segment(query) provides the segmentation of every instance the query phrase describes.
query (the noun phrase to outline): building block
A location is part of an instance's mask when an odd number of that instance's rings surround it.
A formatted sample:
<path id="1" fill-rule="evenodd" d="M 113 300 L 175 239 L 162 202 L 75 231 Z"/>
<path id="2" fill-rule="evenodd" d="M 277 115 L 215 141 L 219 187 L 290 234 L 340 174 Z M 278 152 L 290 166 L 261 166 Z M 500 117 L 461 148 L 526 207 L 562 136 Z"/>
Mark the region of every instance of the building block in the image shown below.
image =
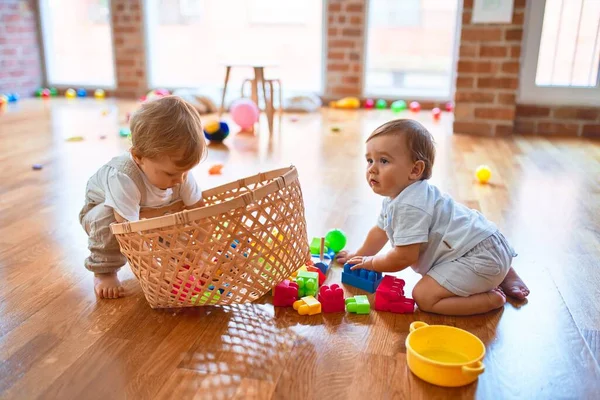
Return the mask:
<path id="1" fill-rule="evenodd" d="M 312 256 L 312 260 L 311 260 L 315 267 L 319 268 L 320 269 L 322 273 L 326 275 L 328 271 L 331 264 L 332 260 L 327 254 L 324 254 L 324 256 L 322 260 L 321 260 L 319 256 Z"/>
<path id="2" fill-rule="evenodd" d="M 291 281 L 296 281 L 297 276 L 299 271 L 308 271 L 306 266 L 301 266 L 298 270 L 294 271 L 290 277 L 288 279 Z"/>
<path id="3" fill-rule="evenodd" d="M 298 285 L 298 296 L 301 298 L 307 296 L 314 296 L 317 294 L 318 286 L 318 274 L 315 272 L 303 271 L 299 271 L 297 275 L 296 282 Z"/>
<path id="4" fill-rule="evenodd" d="M 342 288 L 336 284 L 333 284 L 329 286 L 321 286 L 319 291 L 318 300 L 322 306 L 322 312 L 326 313 L 341 312 L 345 312 L 345 307 L 344 292 Z"/>
<path id="5" fill-rule="evenodd" d="M 372 271 L 364 269 L 351 270 L 352 264 L 345 264 L 342 274 L 342 283 L 359 288 L 370 293 L 374 293 L 381 282 L 382 276 L 381 272 Z"/>
<path id="6" fill-rule="evenodd" d="M 414 307 L 415 303 L 413 299 L 407 298 L 404 295 L 405 280 L 388 275 L 384 277 L 376 291 L 374 309 L 380 311 L 386 311 L 394 313 L 410 313 L 414 312 Z"/>
<path id="7" fill-rule="evenodd" d="M 358 314 L 370 314 L 370 304 L 366 295 L 356 295 L 356 296 L 345 299 L 346 311 Z"/>
<path id="8" fill-rule="evenodd" d="M 319 255 L 321 250 L 321 238 L 316 237 L 312 239 L 310 246 L 310 250 L 311 254 L 315 255 Z M 324 244 L 324 253 L 328 253 L 329 251 L 326 241 Z"/>
<path id="9" fill-rule="evenodd" d="M 306 265 L 307 271 L 312 272 L 314 272 L 318 274 L 318 282 L 319 286 L 323 285 L 324 281 L 325 283 L 326 277 L 325 275 L 318 267 L 314 266 L 309 266 L 311 265 L 307 266 Z"/>
<path id="10" fill-rule="evenodd" d="M 313 315 L 321 313 L 321 303 L 312 296 L 305 296 L 293 303 L 293 308 L 301 315 Z"/>
<path id="11" fill-rule="evenodd" d="M 278 284 L 273 290 L 273 305 L 279 307 L 291 307 L 298 298 L 298 287 L 297 283 L 286 280 Z"/>

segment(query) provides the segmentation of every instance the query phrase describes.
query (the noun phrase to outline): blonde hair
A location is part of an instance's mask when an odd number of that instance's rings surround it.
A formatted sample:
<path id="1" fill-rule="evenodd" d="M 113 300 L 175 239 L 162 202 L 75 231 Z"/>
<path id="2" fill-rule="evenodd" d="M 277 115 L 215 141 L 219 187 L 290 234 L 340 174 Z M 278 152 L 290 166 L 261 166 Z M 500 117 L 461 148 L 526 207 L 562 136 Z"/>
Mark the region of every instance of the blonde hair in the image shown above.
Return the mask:
<path id="1" fill-rule="evenodd" d="M 430 132 L 420 123 L 414 120 L 408 119 L 397 119 L 386 123 L 378 127 L 368 138 L 366 142 L 377 136 L 392 135 L 401 135 L 405 137 L 407 147 L 412 157 L 412 162 L 423 161 L 425 166 L 422 174 L 420 180 L 425 180 L 430 178 L 432 174 L 432 169 L 435 158 L 435 142 Z"/>
<path id="2" fill-rule="evenodd" d="M 190 169 L 206 157 L 207 147 L 203 135 L 203 129 L 199 114 L 193 106 L 179 97 L 175 96 L 168 96 L 144 103 L 131 117 L 130 124 L 132 143 L 132 153 L 137 156 L 153 159 L 165 155 L 178 158 L 173 160 L 174 164 L 181 168 Z"/>

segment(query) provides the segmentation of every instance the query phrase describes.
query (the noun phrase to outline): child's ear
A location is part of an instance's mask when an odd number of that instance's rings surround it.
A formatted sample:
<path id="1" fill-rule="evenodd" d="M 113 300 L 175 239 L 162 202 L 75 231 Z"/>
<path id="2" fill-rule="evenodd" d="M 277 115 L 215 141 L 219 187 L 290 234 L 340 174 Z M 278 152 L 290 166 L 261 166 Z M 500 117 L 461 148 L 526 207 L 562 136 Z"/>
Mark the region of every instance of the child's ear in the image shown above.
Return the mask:
<path id="1" fill-rule="evenodd" d="M 421 160 L 417 160 L 413 165 L 413 167 L 410 174 L 410 179 L 417 180 L 421 179 L 421 177 L 424 171 L 425 167 L 425 162 Z"/>
<path id="2" fill-rule="evenodd" d="M 136 148 L 134 147 L 133 146 L 130 150 L 131 153 L 133 158 L 136 163 L 140 164 L 142 160 L 142 158 L 139 154 Z"/>

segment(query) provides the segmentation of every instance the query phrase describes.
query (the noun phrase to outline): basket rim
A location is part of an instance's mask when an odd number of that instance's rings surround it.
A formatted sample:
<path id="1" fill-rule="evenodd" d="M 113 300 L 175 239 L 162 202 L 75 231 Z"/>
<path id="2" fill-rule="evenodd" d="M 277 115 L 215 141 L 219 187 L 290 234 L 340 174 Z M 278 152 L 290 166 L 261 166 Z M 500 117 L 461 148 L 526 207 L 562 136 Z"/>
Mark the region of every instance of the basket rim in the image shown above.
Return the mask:
<path id="1" fill-rule="evenodd" d="M 172 214 L 135 221 L 129 221 L 121 223 L 112 223 L 110 226 L 112 233 L 116 235 L 142 231 L 166 227 L 181 223 L 186 223 L 190 221 L 214 216 L 239 207 L 248 205 L 262 199 L 268 195 L 273 193 L 286 187 L 298 180 L 298 173 L 295 165 L 291 166 L 272 170 L 247 177 L 203 191 L 203 197 L 211 196 L 215 193 L 220 193 L 229 190 L 243 187 L 249 184 L 256 183 L 270 179 L 275 179 L 266 185 L 259 188 L 250 190 L 245 193 L 234 198 L 214 205 L 189 210 L 185 210 Z"/>

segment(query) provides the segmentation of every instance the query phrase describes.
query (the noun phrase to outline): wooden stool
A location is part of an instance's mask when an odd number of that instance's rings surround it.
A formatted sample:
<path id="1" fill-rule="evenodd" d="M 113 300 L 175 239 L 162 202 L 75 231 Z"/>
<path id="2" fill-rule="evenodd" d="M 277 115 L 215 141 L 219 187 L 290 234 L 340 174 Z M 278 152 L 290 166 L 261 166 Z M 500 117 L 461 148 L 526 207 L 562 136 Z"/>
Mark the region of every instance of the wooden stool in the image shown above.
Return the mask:
<path id="1" fill-rule="evenodd" d="M 267 86 L 269 95 L 268 100 L 270 104 L 266 104 L 267 99 L 265 99 L 265 112 L 268 107 L 272 110 L 275 109 L 274 105 L 274 101 L 275 91 L 277 91 L 278 100 L 279 104 L 278 110 L 281 115 L 283 111 L 281 79 L 265 79 L 265 85 Z M 243 98 L 247 97 L 246 92 L 246 84 L 250 84 L 251 90 L 258 83 L 253 79 L 247 79 L 243 81 L 241 91 L 241 97 Z"/>

